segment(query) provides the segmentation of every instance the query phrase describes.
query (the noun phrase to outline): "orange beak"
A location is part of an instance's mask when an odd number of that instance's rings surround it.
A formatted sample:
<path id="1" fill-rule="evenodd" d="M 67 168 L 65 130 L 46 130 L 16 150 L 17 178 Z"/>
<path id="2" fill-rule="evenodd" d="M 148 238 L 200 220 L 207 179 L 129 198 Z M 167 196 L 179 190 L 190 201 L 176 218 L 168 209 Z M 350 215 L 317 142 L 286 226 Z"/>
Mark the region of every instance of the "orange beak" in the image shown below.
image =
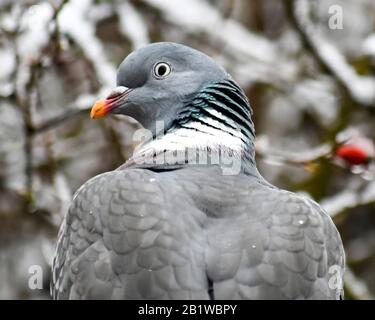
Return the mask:
<path id="1" fill-rule="evenodd" d="M 93 119 L 101 118 L 105 116 L 113 110 L 122 105 L 128 95 L 128 94 L 133 90 L 123 86 L 119 86 L 114 89 L 108 96 L 108 97 L 102 100 L 98 100 L 93 106 L 90 113 L 90 117 Z"/>
<path id="2" fill-rule="evenodd" d="M 100 118 L 105 116 L 108 112 L 109 111 L 108 104 L 106 101 L 107 100 L 100 100 L 96 102 L 95 103 L 91 109 L 90 116 L 93 120 L 94 119 Z"/>

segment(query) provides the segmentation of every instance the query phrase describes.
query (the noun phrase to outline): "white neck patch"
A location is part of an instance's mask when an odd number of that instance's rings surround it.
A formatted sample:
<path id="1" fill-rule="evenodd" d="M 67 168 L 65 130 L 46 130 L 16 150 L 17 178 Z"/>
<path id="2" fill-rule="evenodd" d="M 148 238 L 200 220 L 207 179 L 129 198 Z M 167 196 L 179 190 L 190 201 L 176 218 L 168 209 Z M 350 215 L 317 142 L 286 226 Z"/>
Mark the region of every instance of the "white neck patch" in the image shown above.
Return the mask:
<path id="1" fill-rule="evenodd" d="M 196 121 L 192 121 L 185 124 L 183 128 L 175 128 L 163 136 L 148 141 L 136 148 L 133 157 L 127 161 L 128 166 L 134 164 L 136 165 L 165 166 L 194 165 L 218 165 L 222 168 L 223 175 L 234 175 L 240 173 L 244 156 L 244 152 L 248 152 L 247 146 L 241 132 L 224 126 L 223 130 L 210 126 L 205 119 L 206 124 Z M 234 131 L 231 135 L 230 129 Z"/>
<path id="2" fill-rule="evenodd" d="M 229 130 L 233 135 L 227 132 L 207 126 L 199 122 L 193 122 L 186 123 L 185 128 L 178 128 L 164 135 L 137 147 L 135 151 L 137 153 L 157 153 L 164 152 L 164 150 L 171 151 L 176 150 L 181 151 L 186 149 L 207 150 L 208 147 L 211 151 L 228 150 L 234 153 L 240 153 L 246 148 L 242 139 L 243 135 L 240 131 L 234 130 Z"/>

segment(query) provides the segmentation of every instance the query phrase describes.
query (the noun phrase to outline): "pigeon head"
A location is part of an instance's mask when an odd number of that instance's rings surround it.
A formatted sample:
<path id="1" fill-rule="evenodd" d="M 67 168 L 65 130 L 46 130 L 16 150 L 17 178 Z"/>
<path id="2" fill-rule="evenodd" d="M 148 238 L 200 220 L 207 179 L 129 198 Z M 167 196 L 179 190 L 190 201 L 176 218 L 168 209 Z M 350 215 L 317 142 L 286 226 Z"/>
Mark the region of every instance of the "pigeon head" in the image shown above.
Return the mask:
<path id="1" fill-rule="evenodd" d="M 138 121 L 144 128 L 149 130 L 154 141 L 150 147 L 150 139 L 146 141 L 148 150 L 152 147 L 156 153 L 171 150 L 194 148 L 200 150 L 205 149 L 216 154 L 226 152 L 239 155 L 254 164 L 254 127 L 251 118 L 251 108 L 243 91 L 232 79 L 228 73 L 208 56 L 194 49 L 176 43 L 154 43 L 139 49 L 127 56 L 120 66 L 117 75 L 117 86 L 106 99 L 96 102 L 91 111 L 91 118 L 99 118 L 109 114 L 121 114 L 129 116 Z"/>
<path id="2" fill-rule="evenodd" d="M 91 118 L 98 118 L 110 113 L 127 115 L 138 121 L 144 128 L 152 130 L 156 120 L 163 120 L 166 129 L 170 126 L 180 110 L 198 91 L 208 83 L 222 80 L 228 77 L 225 71 L 206 55 L 189 47 L 173 43 L 153 43 L 135 51 L 126 57 L 119 67 L 117 75 L 117 87 L 109 94 L 107 98 L 96 103 L 91 112 Z"/>

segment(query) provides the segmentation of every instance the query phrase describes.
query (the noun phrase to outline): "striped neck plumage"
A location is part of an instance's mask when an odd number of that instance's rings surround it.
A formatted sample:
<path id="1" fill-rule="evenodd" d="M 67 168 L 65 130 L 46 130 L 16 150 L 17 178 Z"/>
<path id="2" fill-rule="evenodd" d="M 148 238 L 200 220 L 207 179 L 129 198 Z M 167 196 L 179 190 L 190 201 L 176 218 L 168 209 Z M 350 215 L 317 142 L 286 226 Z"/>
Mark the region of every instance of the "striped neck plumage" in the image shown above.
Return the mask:
<path id="1" fill-rule="evenodd" d="M 164 154 L 169 151 L 174 151 L 183 152 L 187 150 L 194 152 L 195 151 L 208 157 L 212 162 L 212 158 L 222 157 L 226 161 L 225 157 L 238 157 L 245 165 L 254 164 L 254 127 L 251 117 L 251 109 L 248 101 L 242 89 L 232 80 L 224 80 L 219 82 L 213 82 L 201 89 L 199 93 L 192 99 L 184 104 L 177 116 L 170 127 L 165 134 L 150 141 L 141 146 L 137 153 L 142 154 L 149 154 L 153 153 L 155 158 L 162 153 Z M 192 163 L 191 159 L 185 158 L 184 163 Z M 196 162 L 196 157 L 192 159 Z"/>

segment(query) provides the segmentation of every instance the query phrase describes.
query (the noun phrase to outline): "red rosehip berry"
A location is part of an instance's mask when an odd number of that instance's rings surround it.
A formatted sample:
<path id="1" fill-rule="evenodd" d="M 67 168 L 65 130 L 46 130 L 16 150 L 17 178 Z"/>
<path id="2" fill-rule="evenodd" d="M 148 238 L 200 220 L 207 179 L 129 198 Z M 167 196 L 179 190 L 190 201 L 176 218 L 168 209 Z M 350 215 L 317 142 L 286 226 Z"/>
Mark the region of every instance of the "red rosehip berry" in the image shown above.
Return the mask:
<path id="1" fill-rule="evenodd" d="M 363 148 L 359 146 L 352 144 L 345 144 L 340 146 L 339 146 L 336 151 L 336 156 L 346 161 L 348 164 L 353 165 L 357 165 L 366 164 L 370 161 L 370 157 L 367 151 Z"/>

